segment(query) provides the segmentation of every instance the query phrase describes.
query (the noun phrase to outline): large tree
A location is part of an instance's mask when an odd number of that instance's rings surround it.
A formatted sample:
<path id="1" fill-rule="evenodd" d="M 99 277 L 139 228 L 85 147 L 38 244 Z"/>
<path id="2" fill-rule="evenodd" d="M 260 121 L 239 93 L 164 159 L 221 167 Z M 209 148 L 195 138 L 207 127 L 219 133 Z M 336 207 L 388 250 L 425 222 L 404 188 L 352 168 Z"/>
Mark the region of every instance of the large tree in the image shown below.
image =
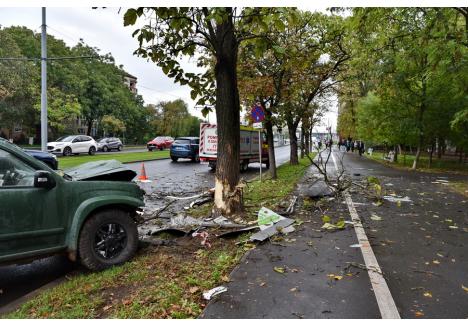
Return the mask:
<path id="1" fill-rule="evenodd" d="M 138 38 L 139 46 L 135 53 L 145 58 L 149 58 L 162 68 L 163 72 L 182 85 L 188 84 L 192 89 L 192 98 L 199 98 L 198 104 L 215 103 L 218 132 L 218 144 L 217 167 L 215 181 L 215 193 L 214 214 L 232 215 L 243 211 L 242 198 L 242 188 L 239 184 L 240 108 L 237 78 L 238 48 L 242 42 L 256 43 L 259 48 L 264 47 L 267 41 L 264 37 L 271 25 L 281 26 L 285 10 L 278 8 L 232 8 L 228 7 L 216 8 L 197 7 L 183 8 L 155 8 L 140 8 L 127 10 L 124 17 L 124 25 L 134 25 L 140 17 L 140 27 L 132 34 Z M 211 59 L 211 65 L 214 69 L 207 69 L 206 73 L 196 74 L 184 71 L 180 59 L 183 55 L 193 56 L 203 54 Z"/>

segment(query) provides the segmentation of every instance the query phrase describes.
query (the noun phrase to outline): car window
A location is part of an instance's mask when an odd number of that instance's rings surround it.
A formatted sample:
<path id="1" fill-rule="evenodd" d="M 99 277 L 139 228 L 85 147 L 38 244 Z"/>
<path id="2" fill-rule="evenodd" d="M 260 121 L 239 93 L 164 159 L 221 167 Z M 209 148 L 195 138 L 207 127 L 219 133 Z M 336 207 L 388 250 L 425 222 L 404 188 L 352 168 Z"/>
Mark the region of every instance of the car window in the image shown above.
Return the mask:
<path id="1" fill-rule="evenodd" d="M 74 138 L 76 136 L 64 136 L 59 138 L 55 141 L 58 142 L 71 142 Z"/>
<path id="2" fill-rule="evenodd" d="M 28 186 L 32 187 L 34 184 L 34 176 L 35 170 L 31 167 L 13 155 L 5 151 L 0 149 L 0 189 L 3 187 L 20 187 Z"/>
<path id="3" fill-rule="evenodd" d="M 190 140 L 188 139 L 176 139 L 174 143 L 175 144 L 190 144 Z"/>
<path id="4" fill-rule="evenodd" d="M 81 136 L 82 141 L 87 142 L 85 141 L 90 141 L 93 139 L 91 137 L 87 136 Z"/>
<path id="5" fill-rule="evenodd" d="M 192 142 L 192 144 L 199 144 L 199 139 L 193 139 Z"/>

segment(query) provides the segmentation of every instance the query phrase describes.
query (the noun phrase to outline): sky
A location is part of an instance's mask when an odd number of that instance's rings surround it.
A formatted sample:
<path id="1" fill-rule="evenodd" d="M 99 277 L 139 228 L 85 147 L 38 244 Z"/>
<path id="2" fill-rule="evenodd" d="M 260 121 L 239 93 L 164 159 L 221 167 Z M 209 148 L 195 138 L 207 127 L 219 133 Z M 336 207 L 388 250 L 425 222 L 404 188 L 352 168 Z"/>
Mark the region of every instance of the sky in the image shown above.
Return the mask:
<path id="1" fill-rule="evenodd" d="M 93 9 L 84 7 L 62 8 L 53 7 L 47 9 L 47 32 L 57 38 L 62 40 L 69 46 L 75 46 L 81 37 L 86 44 L 99 48 L 102 54 L 111 53 L 115 59 L 117 65 L 122 65 L 126 71 L 138 78 L 137 85 L 138 93 L 142 95 L 146 104 L 173 100 L 181 98 L 188 104 L 190 113 L 202 118 L 201 109 L 195 107 L 195 103 L 190 97 L 190 87 L 175 84 L 172 79 L 167 77 L 157 65 L 132 54 L 139 44 L 131 35 L 136 26 L 123 27 L 123 15 L 126 9 L 112 8 Z M 0 26 L 5 27 L 16 25 L 25 26 L 37 32 L 41 31 L 41 7 L 9 8 L 2 7 L 0 11 Z M 326 125 L 331 125 L 335 130 L 337 115 L 337 99 L 333 97 L 330 103 L 330 112 L 323 117 L 322 126 L 317 127 L 317 131 L 323 131 Z M 183 66 L 193 72 L 201 71 L 192 60 L 188 58 L 183 61 Z M 211 122 L 215 122 L 215 114 L 211 113 L 208 118 Z"/>

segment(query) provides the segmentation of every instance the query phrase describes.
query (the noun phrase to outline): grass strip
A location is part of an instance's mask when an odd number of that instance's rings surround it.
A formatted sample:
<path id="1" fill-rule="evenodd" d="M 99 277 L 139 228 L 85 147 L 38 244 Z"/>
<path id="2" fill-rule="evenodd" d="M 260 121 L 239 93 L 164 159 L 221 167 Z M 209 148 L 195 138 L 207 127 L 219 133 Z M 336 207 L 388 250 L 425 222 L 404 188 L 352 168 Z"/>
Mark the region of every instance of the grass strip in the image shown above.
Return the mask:
<path id="1" fill-rule="evenodd" d="M 97 161 L 104 160 L 109 160 L 114 159 L 123 163 L 138 161 L 154 160 L 155 159 L 169 158 L 169 151 L 154 151 L 150 152 L 132 152 L 128 153 L 124 152 L 112 154 L 98 155 L 90 156 L 86 154 L 82 154 L 78 156 L 58 157 L 59 163 L 59 169 L 65 169 L 73 167 L 84 163 Z"/>

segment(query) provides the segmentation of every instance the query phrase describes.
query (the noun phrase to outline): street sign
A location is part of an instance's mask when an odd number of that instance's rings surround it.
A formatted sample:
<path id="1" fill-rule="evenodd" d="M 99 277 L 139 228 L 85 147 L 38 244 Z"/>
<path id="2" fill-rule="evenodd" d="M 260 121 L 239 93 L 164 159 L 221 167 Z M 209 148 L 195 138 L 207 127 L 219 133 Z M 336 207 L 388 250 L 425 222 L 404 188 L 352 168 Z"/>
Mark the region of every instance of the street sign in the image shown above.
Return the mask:
<path id="1" fill-rule="evenodd" d="M 255 105 L 252 109 L 251 114 L 253 121 L 258 123 L 259 122 L 263 121 L 265 117 L 265 115 L 264 111 L 260 105 Z"/>
<path id="2" fill-rule="evenodd" d="M 263 128 L 262 123 L 263 122 L 257 122 L 253 123 L 253 128 L 256 129 L 261 129 Z"/>

